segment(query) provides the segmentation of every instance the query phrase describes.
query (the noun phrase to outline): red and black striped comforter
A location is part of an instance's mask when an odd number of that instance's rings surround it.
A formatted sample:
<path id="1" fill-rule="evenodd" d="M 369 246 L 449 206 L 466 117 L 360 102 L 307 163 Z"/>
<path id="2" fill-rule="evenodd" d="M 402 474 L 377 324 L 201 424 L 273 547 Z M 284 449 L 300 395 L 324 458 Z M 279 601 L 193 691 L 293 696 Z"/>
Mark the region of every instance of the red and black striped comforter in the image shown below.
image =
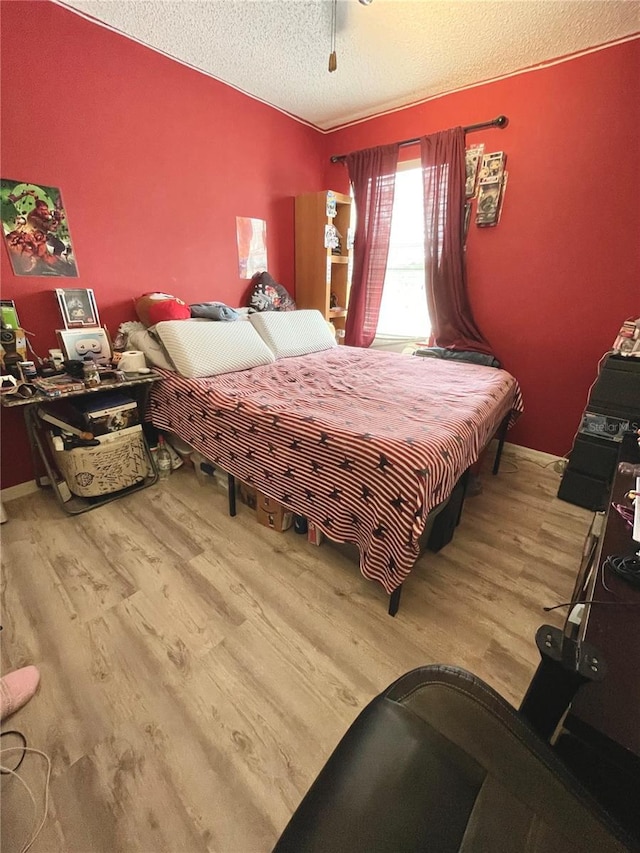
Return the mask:
<path id="1" fill-rule="evenodd" d="M 475 460 L 509 411 L 516 417 L 523 408 L 519 385 L 508 372 L 487 367 L 341 346 L 321 353 L 284 359 L 266 366 L 204 379 L 188 379 L 160 370 L 165 380 L 154 385 L 149 402 L 153 425 L 175 432 L 213 462 L 318 525 L 333 540 L 355 542 L 359 547 L 361 572 L 368 578 L 378 580 L 389 594 L 405 580 L 419 554 L 419 540 L 429 511 L 449 496 L 458 478 Z"/>

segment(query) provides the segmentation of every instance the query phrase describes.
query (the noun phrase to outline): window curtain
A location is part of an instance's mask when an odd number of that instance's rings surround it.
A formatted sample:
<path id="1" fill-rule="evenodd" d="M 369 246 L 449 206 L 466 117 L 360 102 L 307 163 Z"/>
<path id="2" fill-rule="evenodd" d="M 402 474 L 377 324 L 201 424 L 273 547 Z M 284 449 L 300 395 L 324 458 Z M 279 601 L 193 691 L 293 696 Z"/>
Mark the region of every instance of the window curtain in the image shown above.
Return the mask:
<path id="1" fill-rule="evenodd" d="M 346 158 L 349 177 L 352 185 L 356 210 L 356 224 L 352 280 L 345 330 L 345 343 L 352 346 L 369 347 L 375 336 L 379 314 L 388 256 L 399 144 L 398 143 L 350 153 Z"/>
<path id="2" fill-rule="evenodd" d="M 432 342 L 439 347 L 491 354 L 491 348 L 478 328 L 473 317 L 468 296 L 463 229 L 465 198 L 465 134 L 461 126 L 420 138 L 424 196 L 425 238 L 425 278 L 428 309 L 432 325 Z"/>

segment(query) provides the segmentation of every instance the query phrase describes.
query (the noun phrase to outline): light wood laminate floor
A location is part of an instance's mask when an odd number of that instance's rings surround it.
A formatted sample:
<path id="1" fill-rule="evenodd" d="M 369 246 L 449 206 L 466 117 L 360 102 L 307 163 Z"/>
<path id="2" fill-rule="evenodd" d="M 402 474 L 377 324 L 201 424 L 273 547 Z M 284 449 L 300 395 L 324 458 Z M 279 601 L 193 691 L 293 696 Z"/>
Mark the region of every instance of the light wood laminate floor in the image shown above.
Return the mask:
<path id="1" fill-rule="evenodd" d="M 543 621 L 561 625 L 564 611 L 544 614 L 541 607 L 569 598 L 591 514 L 554 498 L 560 478 L 535 457 L 506 452 L 500 476 L 483 475 L 484 494 L 468 500 L 454 541 L 437 555 L 425 553 L 406 582 L 397 618 L 387 616 L 387 597 L 380 586 L 363 578 L 353 562 L 330 544 L 314 547 L 291 531 L 281 535 L 260 526 L 243 504 L 234 520 L 226 515 L 226 495 L 213 482 L 199 487 L 193 473 L 181 469 L 165 482 L 75 518 L 65 517 L 47 492 L 10 502 L 10 521 L 3 526 L 3 672 L 34 662 L 42 670 L 39 693 L 3 725 L 24 732 L 30 745 L 50 753 L 53 763 L 49 817 L 33 853 L 176 853 L 269 851 L 300 799 L 343 733 L 366 703 L 398 676 L 417 665 L 442 662 L 464 666 L 487 681 L 517 705 L 538 662 L 534 633 Z M 33 823 L 32 803 L 16 781 L 3 775 L 2 851 L 18 850 Z M 45 771 L 38 756 L 28 756 L 20 772 L 41 798 Z"/>

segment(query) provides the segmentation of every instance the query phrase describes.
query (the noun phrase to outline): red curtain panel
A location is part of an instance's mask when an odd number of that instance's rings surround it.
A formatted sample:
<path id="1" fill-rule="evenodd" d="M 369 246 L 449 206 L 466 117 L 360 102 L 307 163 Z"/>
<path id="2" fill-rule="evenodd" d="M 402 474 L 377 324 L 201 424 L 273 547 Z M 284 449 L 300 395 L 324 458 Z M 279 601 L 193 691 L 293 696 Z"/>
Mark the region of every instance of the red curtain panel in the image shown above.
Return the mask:
<path id="1" fill-rule="evenodd" d="M 345 343 L 352 346 L 367 347 L 372 343 L 376 333 L 388 256 L 399 144 L 389 145 L 353 152 L 345 158 L 353 189 L 357 219 L 356 224 L 352 281 L 345 331 Z"/>
<path id="2" fill-rule="evenodd" d="M 439 347 L 491 354 L 491 348 L 475 323 L 468 296 L 463 235 L 463 223 L 465 199 L 465 134 L 462 126 L 422 137 L 420 141 L 424 194 L 425 240 L 425 270 L 427 301 L 432 327 L 433 343 Z"/>

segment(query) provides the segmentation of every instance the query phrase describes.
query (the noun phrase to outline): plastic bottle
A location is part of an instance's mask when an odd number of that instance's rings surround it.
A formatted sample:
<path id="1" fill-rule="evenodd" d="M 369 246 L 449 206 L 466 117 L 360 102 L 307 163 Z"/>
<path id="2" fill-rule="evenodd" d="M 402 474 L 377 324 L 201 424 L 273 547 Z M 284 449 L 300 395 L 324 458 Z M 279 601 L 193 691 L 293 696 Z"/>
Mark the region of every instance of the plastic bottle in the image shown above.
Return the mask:
<path id="1" fill-rule="evenodd" d="M 89 357 L 85 357 L 83 364 L 83 380 L 86 388 L 91 388 L 99 386 L 101 381 L 98 369 L 93 359 Z"/>
<path id="2" fill-rule="evenodd" d="M 161 434 L 158 438 L 158 443 L 155 458 L 157 470 L 160 479 L 165 479 L 169 477 L 172 472 L 172 463 L 170 453 L 165 443 L 164 437 Z"/>

